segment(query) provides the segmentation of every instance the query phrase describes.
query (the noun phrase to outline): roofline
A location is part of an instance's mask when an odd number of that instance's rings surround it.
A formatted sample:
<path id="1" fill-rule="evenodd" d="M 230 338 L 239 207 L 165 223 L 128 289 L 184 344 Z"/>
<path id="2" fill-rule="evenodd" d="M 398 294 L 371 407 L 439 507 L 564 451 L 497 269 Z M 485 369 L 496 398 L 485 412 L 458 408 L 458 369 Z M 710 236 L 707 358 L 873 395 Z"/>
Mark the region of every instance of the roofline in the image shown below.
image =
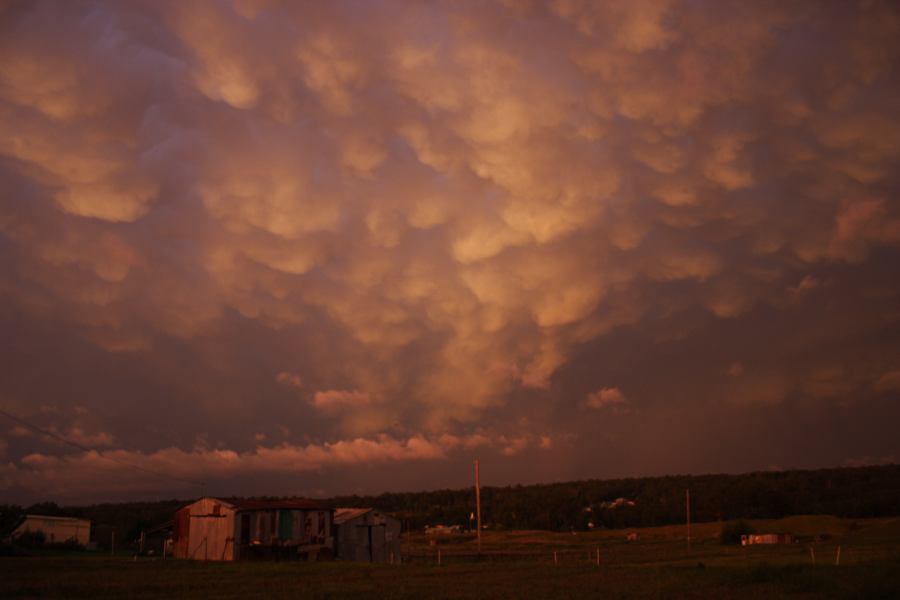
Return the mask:
<path id="1" fill-rule="evenodd" d="M 354 507 L 340 507 L 334 509 L 334 523 L 338 525 L 363 516 L 373 512 L 377 512 L 374 507 L 364 507 L 360 508 Z M 338 514 L 343 511 L 345 511 L 344 515 Z"/>
<path id="2" fill-rule="evenodd" d="M 240 512 L 260 510 L 277 510 L 277 508 L 270 508 L 263 505 L 266 503 L 273 503 L 271 504 L 296 502 L 297 503 L 307 503 L 310 505 L 303 507 L 297 507 L 298 510 L 310 510 L 329 511 L 334 512 L 336 509 L 325 502 L 320 500 L 304 498 L 292 498 L 268 500 L 249 498 L 235 498 L 227 499 L 211 496 L 203 496 L 185 506 L 189 506 L 203 500 L 212 500 L 225 505 L 236 512 Z M 261 506 L 248 506 L 244 503 L 259 503 Z"/>
<path id="3" fill-rule="evenodd" d="M 58 516 L 48 515 L 30 514 L 26 514 L 24 518 L 26 520 L 30 518 L 40 519 L 47 520 L 74 521 L 83 521 L 90 522 L 91 520 L 86 518 L 74 517 Z"/>

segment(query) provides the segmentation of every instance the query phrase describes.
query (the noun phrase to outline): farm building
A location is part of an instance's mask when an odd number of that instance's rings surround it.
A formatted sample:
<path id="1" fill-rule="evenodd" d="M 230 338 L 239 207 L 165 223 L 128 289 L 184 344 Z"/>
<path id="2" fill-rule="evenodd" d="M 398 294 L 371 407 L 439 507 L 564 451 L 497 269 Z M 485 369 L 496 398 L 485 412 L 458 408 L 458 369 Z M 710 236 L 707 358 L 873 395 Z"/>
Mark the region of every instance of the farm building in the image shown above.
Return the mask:
<path id="1" fill-rule="evenodd" d="M 425 531 L 426 535 L 447 535 L 458 534 L 462 532 L 461 526 L 457 525 L 446 526 L 442 524 L 438 524 L 433 526 L 426 526 Z"/>
<path id="2" fill-rule="evenodd" d="M 793 544 L 796 540 L 789 534 L 749 534 L 741 536 L 741 542 L 742 546 L 753 545 Z"/>
<path id="3" fill-rule="evenodd" d="M 204 560 L 231 560 L 261 558 L 314 560 L 333 555 L 334 542 L 333 531 L 333 509 L 315 501 L 298 499 L 278 500 L 222 499 L 206 497 L 184 507 L 175 513 L 172 550 L 174 557 Z"/>
<path id="4" fill-rule="evenodd" d="M 340 508 L 335 511 L 334 520 L 336 527 L 336 554 L 339 559 L 350 561 L 367 562 L 392 562 L 400 560 L 400 542 L 401 526 L 400 521 L 370 508 Z"/>
<path id="5" fill-rule="evenodd" d="M 90 540 L 91 521 L 89 520 L 67 517 L 35 515 L 27 515 L 12 533 L 13 539 L 29 532 L 35 533 L 40 531 L 43 535 L 45 543 L 62 543 L 72 541 L 82 546 L 87 546 Z"/>

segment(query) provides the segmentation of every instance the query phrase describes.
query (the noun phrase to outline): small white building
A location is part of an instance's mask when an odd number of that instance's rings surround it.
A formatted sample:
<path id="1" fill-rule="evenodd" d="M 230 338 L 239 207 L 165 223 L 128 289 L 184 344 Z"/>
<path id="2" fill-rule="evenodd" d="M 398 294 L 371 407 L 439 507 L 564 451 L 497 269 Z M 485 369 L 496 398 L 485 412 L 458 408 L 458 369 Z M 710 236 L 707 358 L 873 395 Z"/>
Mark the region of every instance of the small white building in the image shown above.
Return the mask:
<path id="1" fill-rule="evenodd" d="M 63 543 L 73 541 L 82 546 L 87 546 L 90 540 L 91 520 L 68 517 L 37 515 L 27 515 L 22 523 L 12 532 L 12 537 L 15 538 L 29 532 L 41 532 L 45 539 L 45 543 Z"/>

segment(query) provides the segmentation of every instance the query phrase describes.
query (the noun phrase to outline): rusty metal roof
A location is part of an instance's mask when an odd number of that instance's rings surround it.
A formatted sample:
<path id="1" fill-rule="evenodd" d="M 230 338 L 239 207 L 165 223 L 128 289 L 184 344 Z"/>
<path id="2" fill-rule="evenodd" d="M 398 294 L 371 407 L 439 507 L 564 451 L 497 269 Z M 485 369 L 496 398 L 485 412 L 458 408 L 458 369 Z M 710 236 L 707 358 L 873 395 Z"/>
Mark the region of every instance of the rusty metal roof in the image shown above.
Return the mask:
<path id="1" fill-rule="evenodd" d="M 339 525 L 363 515 L 373 510 L 373 508 L 336 508 L 334 516 L 334 524 Z"/>

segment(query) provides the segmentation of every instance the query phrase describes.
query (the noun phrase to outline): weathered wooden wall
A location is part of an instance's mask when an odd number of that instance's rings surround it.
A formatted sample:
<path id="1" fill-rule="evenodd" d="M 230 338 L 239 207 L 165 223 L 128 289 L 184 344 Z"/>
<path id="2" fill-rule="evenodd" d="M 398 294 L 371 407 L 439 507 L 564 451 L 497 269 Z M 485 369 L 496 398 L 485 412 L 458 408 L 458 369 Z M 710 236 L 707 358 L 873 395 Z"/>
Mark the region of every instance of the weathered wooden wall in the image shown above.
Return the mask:
<path id="1" fill-rule="evenodd" d="M 230 506 L 211 498 L 204 498 L 176 512 L 176 530 L 178 534 L 175 541 L 174 553 L 176 557 L 204 560 L 234 560 L 235 512 Z M 182 532 L 186 529 L 188 533 L 185 537 Z"/>

